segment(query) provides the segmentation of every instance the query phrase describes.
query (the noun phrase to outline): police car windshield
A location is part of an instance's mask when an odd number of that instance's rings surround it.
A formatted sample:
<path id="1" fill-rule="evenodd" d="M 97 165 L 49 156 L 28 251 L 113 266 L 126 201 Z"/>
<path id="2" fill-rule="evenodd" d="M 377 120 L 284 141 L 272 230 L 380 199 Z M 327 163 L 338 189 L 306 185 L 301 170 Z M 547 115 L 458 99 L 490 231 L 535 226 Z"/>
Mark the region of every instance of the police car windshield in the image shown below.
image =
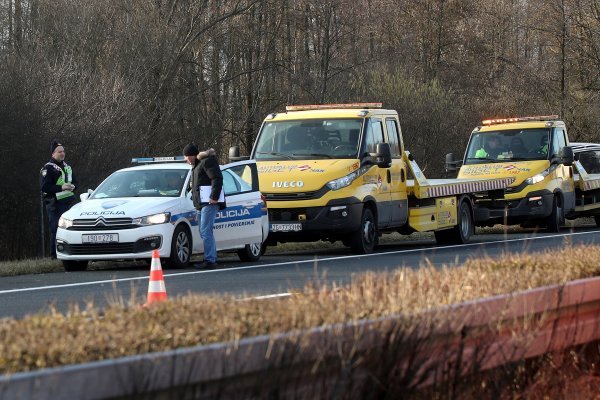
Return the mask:
<path id="1" fill-rule="evenodd" d="M 364 119 L 322 119 L 274 122 L 264 122 L 254 150 L 253 158 L 257 160 L 284 160 L 357 158 L 360 133 Z"/>
<path id="2" fill-rule="evenodd" d="M 149 169 L 147 170 L 140 170 L 118 171 L 109 176 L 94 192 L 90 199 L 98 199 L 124 197 L 180 197 L 183 186 L 188 170 L 166 169 L 162 170 L 158 169 Z"/>
<path id="3" fill-rule="evenodd" d="M 549 139 L 550 129 L 540 128 L 533 128 L 531 129 L 520 129 L 479 132 L 472 135 L 468 146 L 467 153 L 464 164 L 499 163 L 509 161 L 540 160 L 544 160 L 548 159 Z"/>

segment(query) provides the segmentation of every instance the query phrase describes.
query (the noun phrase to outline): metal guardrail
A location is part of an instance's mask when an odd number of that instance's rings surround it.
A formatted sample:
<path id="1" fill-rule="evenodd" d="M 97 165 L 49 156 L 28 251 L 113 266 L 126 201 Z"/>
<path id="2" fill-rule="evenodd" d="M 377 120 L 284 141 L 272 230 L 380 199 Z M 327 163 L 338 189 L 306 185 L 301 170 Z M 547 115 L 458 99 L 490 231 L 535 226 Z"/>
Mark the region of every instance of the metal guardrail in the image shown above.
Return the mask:
<path id="1" fill-rule="evenodd" d="M 0 399 L 94 399 L 114 397 L 163 398 L 261 398 L 266 396 L 303 398 L 360 397 L 375 396 L 382 391 L 419 389 L 528 358 L 600 340 L 600 277 L 577 281 L 433 309 L 416 315 L 401 315 L 373 320 L 365 320 L 270 336 L 253 337 L 234 343 L 223 343 L 2 376 L 0 380 Z"/>

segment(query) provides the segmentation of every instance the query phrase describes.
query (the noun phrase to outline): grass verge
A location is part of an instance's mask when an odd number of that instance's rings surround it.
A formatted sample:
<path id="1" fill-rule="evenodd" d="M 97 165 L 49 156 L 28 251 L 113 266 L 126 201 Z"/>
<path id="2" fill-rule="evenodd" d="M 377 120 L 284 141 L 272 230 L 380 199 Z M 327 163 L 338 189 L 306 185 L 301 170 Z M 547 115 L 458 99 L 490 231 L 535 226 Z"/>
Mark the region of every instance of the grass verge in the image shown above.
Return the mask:
<path id="1" fill-rule="evenodd" d="M 346 286 L 322 284 L 318 282 L 308 285 L 302 293 L 283 299 L 241 301 L 237 298 L 193 295 L 187 295 L 157 304 L 149 309 L 142 309 L 135 299 L 117 301 L 102 311 L 91 304 L 83 311 L 74 307 L 66 313 L 53 312 L 28 316 L 20 320 L 7 318 L 0 321 L 0 374 L 91 361 L 217 342 L 236 341 L 245 337 L 284 332 L 355 320 L 375 318 L 400 313 L 409 314 L 441 305 L 453 304 L 484 297 L 600 275 L 600 267 L 597 262 L 600 252 L 600 246 L 576 246 L 553 252 L 511 255 L 499 258 L 487 258 L 468 260 L 463 268 L 435 268 L 427 264 L 417 270 L 401 269 L 386 273 L 368 273 L 354 276 L 351 283 Z"/>

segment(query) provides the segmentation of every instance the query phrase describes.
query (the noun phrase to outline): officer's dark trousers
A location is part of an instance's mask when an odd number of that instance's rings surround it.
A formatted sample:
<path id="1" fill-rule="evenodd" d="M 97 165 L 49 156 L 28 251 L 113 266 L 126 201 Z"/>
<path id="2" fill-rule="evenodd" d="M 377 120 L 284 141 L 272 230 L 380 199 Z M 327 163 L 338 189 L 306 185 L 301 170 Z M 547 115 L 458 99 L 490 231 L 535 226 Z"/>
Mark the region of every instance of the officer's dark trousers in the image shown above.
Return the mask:
<path id="1" fill-rule="evenodd" d="M 59 220 L 61 215 L 65 212 L 69 210 L 72 204 L 72 200 L 70 199 L 67 201 L 57 201 L 55 200 L 51 202 L 46 204 L 46 208 L 48 216 L 49 223 L 50 243 L 50 254 L 51 258 L 56 258 L 56 236 L 58 225 Z"/>

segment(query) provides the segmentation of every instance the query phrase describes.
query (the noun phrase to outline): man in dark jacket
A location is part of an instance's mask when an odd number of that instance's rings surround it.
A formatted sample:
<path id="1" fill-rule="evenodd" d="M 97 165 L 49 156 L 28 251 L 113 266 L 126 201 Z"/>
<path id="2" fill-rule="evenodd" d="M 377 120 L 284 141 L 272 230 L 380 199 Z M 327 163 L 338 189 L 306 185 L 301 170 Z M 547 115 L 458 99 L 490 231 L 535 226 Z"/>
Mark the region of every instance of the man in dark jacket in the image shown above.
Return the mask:
<path id="1" fill-rule="evenodd" d="M 213 228 L 217 212 L 221 209 L 225 209 L 225 201 L 223 193 L 223 177 L 214 151 L 199 152 L 198 148 L 193 144 L 189 144 L 184 147 L 183 152 L 186 162 L 192 166 L 192 172 L 191 187 L 193 204 L 197 211 L 197 216 L 199 223 L 200 235 L 203 241 L 204 255 L 204 262 L 197 267 L 201 268 L 215 268 L 217 265 L 217 258 L 216 245 L 214 237 Z"/>
<path id="2" fill-rule="evenodd" d="M 76 181 L 73 174 L 72 168 L 64 161 L 65 157 L 65 150 L 63 146 L 56 138 L 51 144 L 51 160 L 43 166 L 40 172 L 41 178 L 40 183 L 46 209 L 48 216 L 50 239 L 50 254 L 51 258 L 56 258 L 56 234 L 60 217 L 65 212 L 71 207 L 75 200 L 74 192 Z"/>

